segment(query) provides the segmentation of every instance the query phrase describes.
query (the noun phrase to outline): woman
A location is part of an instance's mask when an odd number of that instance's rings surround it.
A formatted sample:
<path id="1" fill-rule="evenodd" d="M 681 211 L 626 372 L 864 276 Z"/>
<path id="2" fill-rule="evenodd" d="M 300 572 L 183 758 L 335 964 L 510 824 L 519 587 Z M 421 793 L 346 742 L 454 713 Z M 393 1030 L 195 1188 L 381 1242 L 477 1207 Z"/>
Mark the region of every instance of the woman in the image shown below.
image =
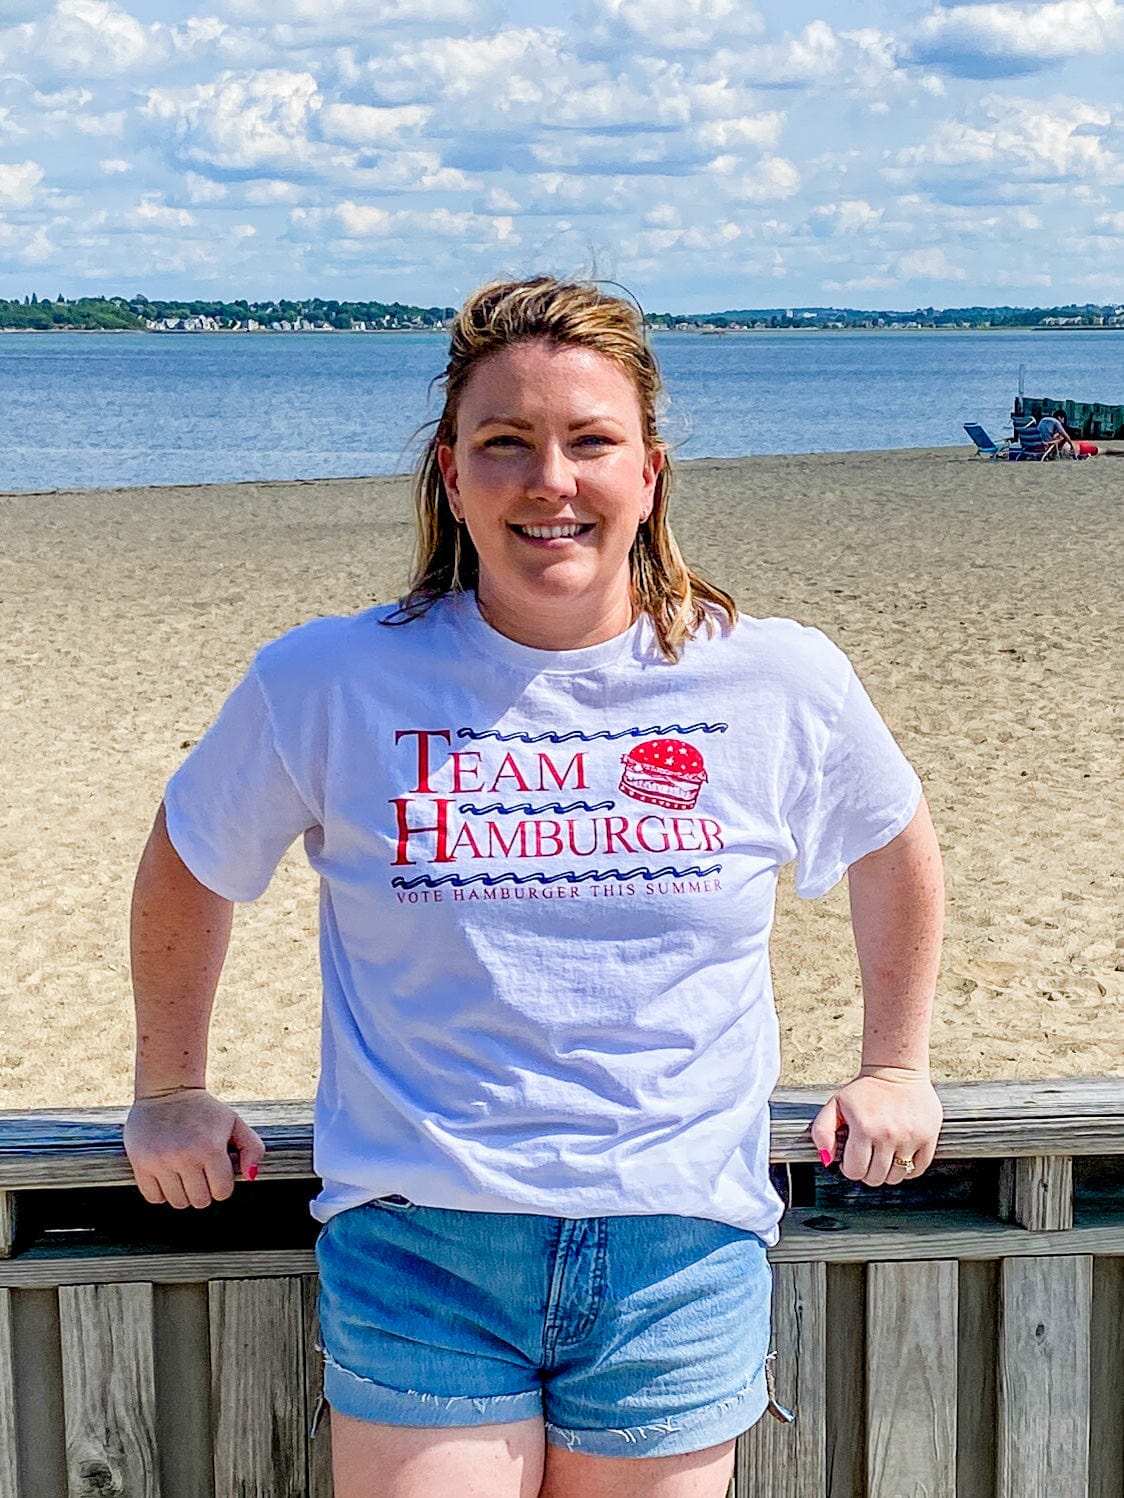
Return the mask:
<path id="1" fill-rule="evenodd" d="M 779 1069 L 767 950 L 778 868 L 795 858 L 799 892 L 814 897 L 848 873 L 866 1010 L 861 1072 L 818 1115 L 811 1134 L 826 1162 L 844 1128 L 843 1174 L 871 1185 L 894 1184 L 929 1165 L 941 1118 L 926 1061 L 941 919 L 939 853 L 917 781 L 839 650 L 792 621 L 740 619 L 730 598 L 685 567 L 667 524 L 670 466 L 655 423 L 659 372 L 634 308 L 589 286 L 539 279 L 482 287 L 453 324 L 444 409 L 419 470 L 420 553 L 412 586 L 400 606 L 311 623 L 266 646 L 168 789 L 138 875 L 134 919 L 138 1089 L 125 1141 L 145 1198 L 198 1207 L 233 1190 L 228 1144 L 251 1179 L 264 1152 L 258 1136 L 205 1088 L 206 1027 L 236 900 L 255 899 L 298 834 L 322 880 L 323 1050 L 315 1117 L 322 1330 L 337 1498 L 415 1498 L 446 1490 L 492 1498 L 722 1498 L 732 1469 L 733 1439 L 764 1411 L 770 1244 L 782 1210 L 768 1180 L 768 1099 Z"/>

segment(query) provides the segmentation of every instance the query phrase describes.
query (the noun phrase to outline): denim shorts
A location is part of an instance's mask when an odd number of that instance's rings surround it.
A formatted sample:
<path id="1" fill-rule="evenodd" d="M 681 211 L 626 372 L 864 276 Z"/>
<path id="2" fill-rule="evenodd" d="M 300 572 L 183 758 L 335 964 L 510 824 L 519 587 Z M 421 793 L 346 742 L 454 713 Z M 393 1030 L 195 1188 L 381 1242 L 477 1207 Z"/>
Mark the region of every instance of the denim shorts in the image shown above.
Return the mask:
<path id="1" fill-rule="evenodd" d="M 649 1457 L 699 1451 L 732 1439 L 752 1425 L 767 1407 L 765 1361 L 769 1346 L 771 1274 L 763 1242 L 753 1234 L 718 1222 L 670 1215 L 565 1218 L 429 1208 L 392 1196 L 336 1213 L 321 1230 L 317 1245 L 325 1401 L 338 1413 L 373 1422 L 412 1427 L 461 1427 L 541 1418 L 549 1442 L 594 1455 Z"/>

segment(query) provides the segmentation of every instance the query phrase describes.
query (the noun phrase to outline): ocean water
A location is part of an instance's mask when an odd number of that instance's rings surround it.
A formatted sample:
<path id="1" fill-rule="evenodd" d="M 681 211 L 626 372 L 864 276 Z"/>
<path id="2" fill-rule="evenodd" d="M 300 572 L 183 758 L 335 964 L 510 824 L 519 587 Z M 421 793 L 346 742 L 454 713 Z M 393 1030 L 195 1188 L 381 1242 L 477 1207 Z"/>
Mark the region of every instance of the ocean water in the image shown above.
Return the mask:
<path id="1" fill-rule="evenodd" d="M 408 470 L 418 449 L 417 428 L 438 413 L 431 382 L 444 365 L 445 340 L 436 334 L 310 335 L 0 334 L 0 492 L 383 474 Z M 780 332 L 723 335 L 656 334 L 667 390 L 664 432 L 681 458 L 963 445 L 962 422 L 975 419 L 1000 436 L 1025 365 L 1027 393 L 1124 404 L 1124 332 Z"/>

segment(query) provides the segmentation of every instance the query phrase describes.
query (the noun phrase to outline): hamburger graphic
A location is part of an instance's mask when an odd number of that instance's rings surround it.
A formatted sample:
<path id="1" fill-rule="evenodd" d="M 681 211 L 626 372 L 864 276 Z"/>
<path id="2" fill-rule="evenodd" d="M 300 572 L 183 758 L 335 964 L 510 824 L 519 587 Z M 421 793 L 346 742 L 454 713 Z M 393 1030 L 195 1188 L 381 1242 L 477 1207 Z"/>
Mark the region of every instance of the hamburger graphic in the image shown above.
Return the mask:
<path id="1" fill-rule="evenodd" d="M 678 739 L 658 738 L 639 744 L 621 759 L 624 769 L 619 788 L 621 792 L 639 801 L 675 810 L 689 810 L 695 806 L 700 790 L 707 777 L 704 761 L 699 751 L 690 744 Z"/>

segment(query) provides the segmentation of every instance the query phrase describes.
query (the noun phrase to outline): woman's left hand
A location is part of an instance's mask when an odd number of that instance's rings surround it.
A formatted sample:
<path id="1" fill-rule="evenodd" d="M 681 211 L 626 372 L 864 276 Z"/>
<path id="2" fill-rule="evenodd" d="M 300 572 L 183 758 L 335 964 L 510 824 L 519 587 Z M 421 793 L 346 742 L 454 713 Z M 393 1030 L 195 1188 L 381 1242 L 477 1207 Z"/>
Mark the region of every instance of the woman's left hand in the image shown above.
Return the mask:
<path id="1" fill-rule="evenodd" d="M 918 1177 L 932 1161 L 943 1117 L 941 1103 L 927 1076 L 910 1068 L 878 1067 L 863 1071 L 856 1079 L 839 1089 L 817 1115 L 811 1127 L 811 1139 L 823 1158 L 836 1159 L 838 1132 L 847 1132 L 840 1164 L 844 1177 L 875 1187 Z M 908 1171 L 902 1162 L 911 1161 L 914 1168 Z"/>

